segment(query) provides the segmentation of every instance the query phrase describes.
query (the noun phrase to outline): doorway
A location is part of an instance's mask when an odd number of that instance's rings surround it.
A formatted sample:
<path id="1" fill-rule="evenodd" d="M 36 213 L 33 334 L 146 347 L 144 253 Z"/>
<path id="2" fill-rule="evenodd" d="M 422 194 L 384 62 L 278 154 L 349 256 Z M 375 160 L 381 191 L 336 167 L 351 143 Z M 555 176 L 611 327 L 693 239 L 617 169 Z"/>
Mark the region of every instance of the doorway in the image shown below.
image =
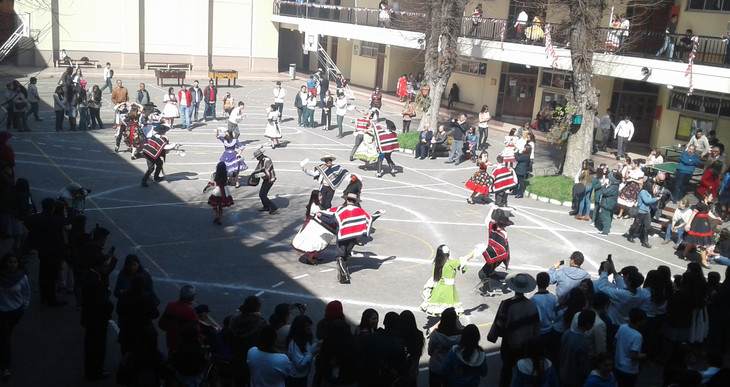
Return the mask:
<path id="1" fill-rule="evenodd" d="M 631 120 L 635 130 L 632 142 L 641 143 L 649 143 L 651 138 L 651 134 L 656 110 L 657 96 L 648 94 L 619 91 L 613 94 L 611 106 L 611 110 L 615 112 L 614 122 L 618 122 L 627 115 L 631 116 Z"/>
<path id="2" fill-rule="evenodd" d="M 503 96 L 502 103 L 501 115 L 509 118 L 520 119 L 531 119 L 534 103 L 537 79 L 537 75 L 525 74 L 515 74 L 509 73 L 503 75 L 503 85 L 502 92 Z"/>
<path id="3" fill-rule="evenodd" d="M 377 57 L 376 68 L 375 87 L 380 87 L 382 91 L 382 88 L 385 57 L 385 50 L 386 46 L 383 44 L 378 44 L 378 52 Z"/>

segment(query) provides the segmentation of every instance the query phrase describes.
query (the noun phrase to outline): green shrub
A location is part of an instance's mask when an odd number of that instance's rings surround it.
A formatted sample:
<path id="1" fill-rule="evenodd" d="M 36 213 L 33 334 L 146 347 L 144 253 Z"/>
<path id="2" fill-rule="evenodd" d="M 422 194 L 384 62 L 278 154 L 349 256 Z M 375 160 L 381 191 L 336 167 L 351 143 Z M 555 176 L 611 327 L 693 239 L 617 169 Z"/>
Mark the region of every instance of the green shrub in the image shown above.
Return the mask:
<path id="1" fill-rule="evenodd" d="M 398 135 L 398 144 L 401 149 L 407 149 L 414 150 L 419 140 L 419 131 L 412 131 L 407 133 L 402 133 Z"/>
<path id="2" fill-rule="evenodd" d="M 563 202 L 572 200 L 572 188 L 574 184 L 574 180 L 564 176 L 538 176 L 530 178 L 527 182 L 527 190 L 534 195 L 555 199 Z"/>

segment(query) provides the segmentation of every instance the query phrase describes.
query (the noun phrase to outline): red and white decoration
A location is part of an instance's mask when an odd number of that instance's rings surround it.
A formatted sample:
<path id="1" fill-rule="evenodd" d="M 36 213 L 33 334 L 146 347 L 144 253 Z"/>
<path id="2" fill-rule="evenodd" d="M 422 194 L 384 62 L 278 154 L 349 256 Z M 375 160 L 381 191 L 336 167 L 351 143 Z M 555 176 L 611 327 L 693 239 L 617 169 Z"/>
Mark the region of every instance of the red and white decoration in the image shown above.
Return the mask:
<path id="1" fill-rule="evenodd" d="M 507 21 L 505 20 L 503 20 L 501 24 L 503 24 L 502 25 L 500 33 L 500 46 L 502 51 L 504 51 L 504 40 L 506 28 L 506 25 Z"/>
<path id="2" fill-rule="evenodd" d="M 557 68 L 558 56 L 555 51 L 554 48 L 551 35 L 551 25 L 547 24 L 545 28 L 545 51 L 548 58 L 552 58 L 552 68 Z"/>
<path id="3" fill-rule="evenodd" d="M 685 73 L 685 77 L 689 76 L 689 90 L 687 95 L 691 95 L 694 89 L 693 80 L 693 62 L 697 52 L 698 42 L 698 36 L 692 36 L 692 50 L 689 56 L 688 61 L 688 66 Z"/>

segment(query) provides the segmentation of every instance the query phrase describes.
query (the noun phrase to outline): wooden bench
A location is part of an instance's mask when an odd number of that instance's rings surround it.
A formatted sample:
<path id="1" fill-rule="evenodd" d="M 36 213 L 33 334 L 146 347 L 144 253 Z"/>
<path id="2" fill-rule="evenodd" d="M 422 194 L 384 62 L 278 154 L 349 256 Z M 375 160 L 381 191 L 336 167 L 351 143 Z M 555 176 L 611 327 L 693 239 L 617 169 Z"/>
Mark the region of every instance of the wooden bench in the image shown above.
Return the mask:
<path id="1" fill-rule="evenodd" d="M 218 87 L 218 79 L 224 79 L 228 80 L 228 86 L 231 87 L 231 78 L 235 87 L 238 76 L 238 71 L 234 70 L 215 70 L 211 69 L 208 73 L 209 79 L 215 80 L 215 86 Z"/>
<path id="2" fill-rule="evenodd" d="M 475 104 L 462 101 L 456 101 L 451 105 L 457 110 L 470 112 L 474 111 L 474 105 Z M 448 99 L 446 98 L 442 98 L 441 106 L 444 107 L 448 106 Z"/>
<path id="3" fill-rule="evenodd" d="M 158 62 L 145 62 L 145 69 L 151 69 L 158 70 L 156 69 L 175 70 L 186 70 L 191 71 L 193 66 L 192 63 L 180 63 Z"/>
<path id="4" fill-rule="evenodd" d="M 54 67 L 64 67 L 68 66 L 77 67 L 84 67 L 99 68 L 99 61 L 97 60 L 54 60 Z"/>
<path id="5" fill-rule="evenodd" d="M 164 79 L 168 78 L 177 79 L 178 81 L 178 85 L 180 85 L 184 82 L 186 75 L 186 70 L 166 69 L 156 69 L 155 74 L 157 81 L 158 86 L 164 86 Z"/>

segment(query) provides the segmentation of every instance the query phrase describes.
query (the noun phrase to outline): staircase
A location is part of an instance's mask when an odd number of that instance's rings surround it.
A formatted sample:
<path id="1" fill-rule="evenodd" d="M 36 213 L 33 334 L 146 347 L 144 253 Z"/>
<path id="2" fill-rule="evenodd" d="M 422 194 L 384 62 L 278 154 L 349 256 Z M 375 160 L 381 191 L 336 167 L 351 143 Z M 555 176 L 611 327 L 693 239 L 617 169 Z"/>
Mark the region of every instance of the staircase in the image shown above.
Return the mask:
<path id="1" fill-rule="evenodd" d="M 341 72 L 334 62 L 327 53 L 325 49 L 318 43 L 317 57 L 320 68 L 322 68 L 325 73 L 324 76 L 329 80 L 335 80 L 335 75 Z M 352 100 L 356 99 L 348 84 L 347 83 L 343 89 L 343 92 L 348 100 Z"/>
<path id="2" fill-rule="evenodd" d="M 17 28 L 4 44 L 0 48 L 0 63 L 4 60 L 11 51 L 23 37 L 28 37 L 28 30 L 25 21 L 21 21 L 19 26 Z"/>

